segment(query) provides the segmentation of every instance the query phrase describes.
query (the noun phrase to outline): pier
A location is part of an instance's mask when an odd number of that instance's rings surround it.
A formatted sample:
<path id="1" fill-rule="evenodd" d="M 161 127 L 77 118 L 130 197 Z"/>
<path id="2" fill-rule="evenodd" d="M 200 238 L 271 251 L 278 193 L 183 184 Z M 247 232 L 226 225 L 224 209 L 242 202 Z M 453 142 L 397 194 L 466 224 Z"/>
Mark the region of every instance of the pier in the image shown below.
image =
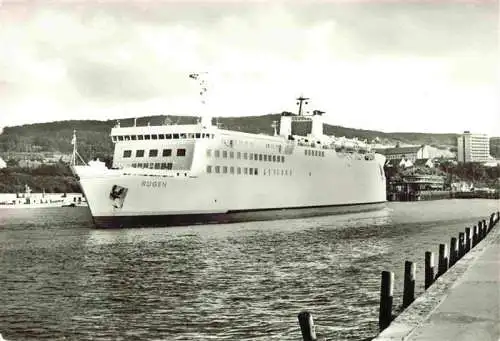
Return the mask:
<path id="1" fill-rule="evenodd" d="M 394 296 L 395 273 L 382 270 L 380 286 L 379 327 L 380 334 L 371 341 L 389 341 L 402 340 L 413 341 L 436 340 L 464 341 L 469 340 L 500 340 L 500 334 L 500 255 L 500 230 L 497 226 L 500 220 L 500 212 L 491 213 L 488 220 L 479 220 L 474 227 L 465 227 L 464 232 L 459 232 L 458 237 L 451 237 L 450 244 L 440 244 L 437 258 L 432 251 L 426 251 L 423 255 L 425 293 L 415 298 L 416 263 L 406 260 L 404 268 L 404 284 L 402 304 L 400 315 L 395 315 Z M 316 330 L 311 313 L 303 310 L 298 316 L 301 333 L 304 341 L 317 341 Z"/>
<path id="2" fill-rule="evenodd" d="M 450 263 L 450 268 L 446 270 L 446 244 L 440 244 L 439 264 L 437 270 L 437 277 L 429 279 L 430 283 L 426 291 L 411 304 L 384 329 L 373 341 L 383 341 L 406 340 L 410 341 L 431 340 L 498 340 L 500 336 L 500 294 L 499 290 L 500 282 L 500 230 L 497 225 L 499 217 L 498 212 L 493 215 L 489 222 L 483 221 L 474 227 L 472 236 L 468 227 L 465 234 L 461 233 L 458 240 L 458 248 L 456 248 L 457 239 L 453 238 L 450 250 L 450 260 L 457 263 Z M 384 326 L 389 323 L 385 320 Z"/>

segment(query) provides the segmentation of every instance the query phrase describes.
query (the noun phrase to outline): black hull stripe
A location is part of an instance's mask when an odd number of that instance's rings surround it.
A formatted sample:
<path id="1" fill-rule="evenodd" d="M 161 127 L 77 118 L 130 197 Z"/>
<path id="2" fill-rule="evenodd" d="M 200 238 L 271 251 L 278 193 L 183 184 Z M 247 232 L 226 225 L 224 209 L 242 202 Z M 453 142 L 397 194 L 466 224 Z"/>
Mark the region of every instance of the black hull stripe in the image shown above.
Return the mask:
<path id="1" fill-rule="evenodd" d="M 97 228 L 118 228 L 139 227 L 162 226 L 160 227 L 193 225 L 204 224 L 218 224 L 242 222 L 284 219 L 302 218 L 325 215 L 349 213 L 377 210 L 385 207 L 385 201 L 370 203 L 335 205 L 313 206 L 306 207 L 258 209 L 246 210 L 233 210 L 223 213 L 189 214 L 159 215 L 116 216 L 93 216 L 94 223 Z"/>

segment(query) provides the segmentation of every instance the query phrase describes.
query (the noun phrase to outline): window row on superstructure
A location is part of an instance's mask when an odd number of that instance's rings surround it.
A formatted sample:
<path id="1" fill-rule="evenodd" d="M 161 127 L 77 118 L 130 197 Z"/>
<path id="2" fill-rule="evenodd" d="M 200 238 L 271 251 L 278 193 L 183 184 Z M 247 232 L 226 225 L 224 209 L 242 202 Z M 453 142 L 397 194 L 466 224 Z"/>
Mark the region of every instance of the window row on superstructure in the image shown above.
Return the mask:
<path id="1" fill-rule="evenodd" d="M 308 156 L 316 156 L 323 157 L 325 156 L 325 152 L 323 151 L 317 150 L 305 149 L 304 152 L 305 155 Z"/>
<path id="2" fill-rule="evenodd" d="M 261 175 L 287 176 L 292 176 L 292 171 L 288 169 L 268 169 L 264 168 L 262 169 L 251 167 L 222 166 L 216 165 L 215 166 L 211 165 L 206 165 L 206 173 L 213 174 L 211 173 L 219 174 L 252 175 L 256 175 L 263 174 Z"/>
<path id="3" fill-rule="evenodd" d="M 171 170 L 173 166 L 173 164 L 172 162 L 166 163 L 161 163 L 155 162 L 157 163 L 132 163 L 131 166 L 132 168 L 136 168 L 155 169 L 162 169 Z"/>
<path id="4" fill-rule="evenodd" d="M 272 162 L 285 163 L 285 156 L 281 155 L 275 155 L 263 154 L 244 152 L 238 152 L 223 150 L 215 150 L 207 149 L 206 155 L 209 157 L 231 159 L 236 159 L 251 160 L 267 162 Z"/>
<path id="5" fill-rule="evenodd" d="M 212 139 L 216 136 L 214 134 L 204 133 L 170 133 L 168 134 L 152 134 L 130 135 L 113 135 L 112 138 L 113 142 L 124 141 L 158 140 L 181 139 Z"/>
<path id="6" fill-rule="evenodd" d="M 157 149 L 152 149 L 148 150 L 148 156 L 151 157 L 158 157 L 159 155 L 159 150 Z M 176 156 L 181 157 L 187 156 L 186 155 L 186 149 L 184 148 L 180 148 L 176 150 Z M 136 150 L 135 152 L 135 156 L 136 158 L 140 158 L 145 156 L 145 150 L 140 149 L 142 150 Z M 168 157 L 172 156 L 172 149 L 163 149 L 162 154 L 163 157 Z M 132 157 L 132 150 L 124 150 L 123 153 L 123 158 L 128 158 Z"/>

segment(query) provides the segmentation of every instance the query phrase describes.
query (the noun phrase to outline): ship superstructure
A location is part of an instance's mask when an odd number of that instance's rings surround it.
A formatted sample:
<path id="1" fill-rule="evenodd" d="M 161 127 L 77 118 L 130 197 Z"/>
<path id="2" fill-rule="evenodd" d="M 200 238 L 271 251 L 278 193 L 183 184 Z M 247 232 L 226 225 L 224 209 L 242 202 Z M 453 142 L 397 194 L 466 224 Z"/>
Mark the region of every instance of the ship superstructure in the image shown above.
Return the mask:
<path id="1" fill-rule="evenodd" d="M 377 207 L 386 200 L 385 181 L 383 169 L 384 157 L 373 152 L 368 144 L 357 140 L 323 135 L 323 112 L 317 111 L 305 116 L 303 109 L 309 99 L 300 96 L 297 101 L 299 109 L 297 114 L 283 113 L 275 130 L 274 136 L 248 133 L 224 129 L 212 124 L 212 117 L 204 114 L 196 124 L 183 125 L 171 124 L 123 127 L 118 123 L 111 131 L 111 138 L 115 145 L 112 167 L 108 169 L 103 164 L 73 165 L 90 208 L 96 227 L 115 227 L 145 225 L 157 225 L 161 226 L 274 218 L 278 214 L 282 217 Z M 309 134 L 302 136 L 292 134 L 293 123 L 310 120 L 312 128 Z"/>

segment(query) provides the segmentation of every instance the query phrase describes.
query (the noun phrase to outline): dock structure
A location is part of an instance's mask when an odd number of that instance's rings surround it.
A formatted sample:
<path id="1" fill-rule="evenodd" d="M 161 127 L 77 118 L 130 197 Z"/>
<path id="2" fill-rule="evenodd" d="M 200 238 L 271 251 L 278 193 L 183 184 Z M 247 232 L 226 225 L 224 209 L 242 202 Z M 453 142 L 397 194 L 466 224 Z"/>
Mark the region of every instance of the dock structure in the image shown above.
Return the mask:
<path id="1" fill-rule="evenodd" d="M 412 341 L 435 340 L 453 341 L 484 340 L 500 340 L 500 229 L 498 225 L 500 214 L 497 212 L 491 216 L 489 223 L 482 222 L 477 244 L 467 252 L 462 255 L 448 270 L 435 279 L 431 286 L 394 320 L 372 341 L 392 341 L 399 340 Z"/>

